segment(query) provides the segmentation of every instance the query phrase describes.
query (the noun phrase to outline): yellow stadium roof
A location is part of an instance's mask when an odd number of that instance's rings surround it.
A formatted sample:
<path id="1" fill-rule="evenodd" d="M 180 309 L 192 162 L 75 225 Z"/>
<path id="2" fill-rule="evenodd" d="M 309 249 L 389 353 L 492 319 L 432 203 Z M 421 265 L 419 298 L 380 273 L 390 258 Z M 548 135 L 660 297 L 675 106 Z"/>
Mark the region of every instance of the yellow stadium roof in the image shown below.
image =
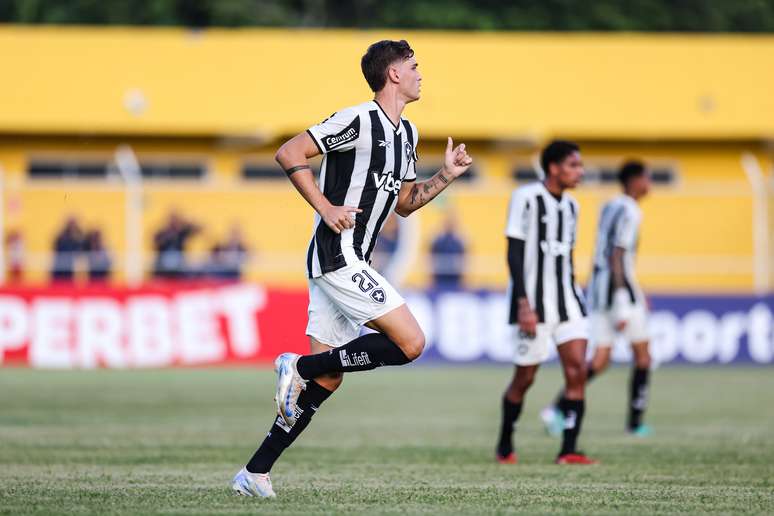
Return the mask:
<path id="1" fill-rule="evenodd" d="M 334 110 L 372 97 L 358 67 L 360 58 L 369 43 L 382 38 L 407 38 L 416 51 L 423 77 L 423 99 L 407 108 L 406 115 L 416 122 L 424 137 L 440 138 L 450 135 L 488 139 L 531 140 L 559 134 L 588 139 L 757 139 L 774 137 L 774 36 L 732 36 L 555 34 L 289 30 L 212 30 L 193 32 L 177 29 L 101 28 L 39 28 L 0 26 L 0 132 L 242 136 L 272 137 L 296 132 L 329 115 Z"/>

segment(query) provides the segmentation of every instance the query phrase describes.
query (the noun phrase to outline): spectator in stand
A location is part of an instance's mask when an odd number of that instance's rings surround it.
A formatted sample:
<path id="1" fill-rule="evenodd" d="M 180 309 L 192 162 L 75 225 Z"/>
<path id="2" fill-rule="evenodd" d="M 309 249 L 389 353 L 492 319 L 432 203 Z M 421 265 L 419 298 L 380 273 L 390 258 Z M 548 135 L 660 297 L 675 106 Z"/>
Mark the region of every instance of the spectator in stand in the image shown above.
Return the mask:
<path id="1" fill-rule="evenodd" d="M 54 244 L 54 261 L 51 274 L 52 281 L 73 281 L 75 273 L 76 262 L 82 252 L 84 243 L 84 235 L 75 217 L 71 216 L 66 220 L 62 229 L 57 235 Z"/>
<path id="2" fill-rule="evenodd" d="M 206 269 L 206 274 L 210 277 L 219 279 L 234 280 L 241 279 L 243 265 L 247 260 L 249 254 L 243 240 L 241 229 L 235 223 L 230 230 L 228 238 L 225 242 L 216 244 L 212 249 L 209 263 Z"/>
<path id="3" fill-rule="evenodd" d="M 448 290 L 461 288 L 464 271 L 466 247 L 463 239 L 458 232 L 456 219 L 452 211 L 447 211 L 443 224 L 443 230 L 431 243 L 431 258 L 434 286 L 435 288 Z"/>
<path id="4" fill-rule="evenodd" d="M 190 238 L 201 230 L 200 226 L 183 218 L 178 212 L 172 211 L 169 216 L 167 224 L 154 235 L 154 245 L 157 254 L 154 267 L 154 274 L 157 278 L 172 279 L 178 279 L 186 277 L 190 273 L 185 256 L 186 243 Z"/>
<path id="5" fill-rule="evenodd" d="M 110 275 L 112 266 L 112 261 L 110 256 L 104 245 L 101 231 L 98 228 L 87 233 L 85 240 L 85 248 L 87 260 L 89 281 L 94 282 L 106 282 Z"/>
<path id="6" fill-rule="evenodd" d="M 25 250 L 24 240 L 20 232 L 14 229 L 9 231 L 6 237 L 6 246 L 7 268 L 6 280 L 10 283 L 18 283 L 23 280 L 24 272 Z"/>

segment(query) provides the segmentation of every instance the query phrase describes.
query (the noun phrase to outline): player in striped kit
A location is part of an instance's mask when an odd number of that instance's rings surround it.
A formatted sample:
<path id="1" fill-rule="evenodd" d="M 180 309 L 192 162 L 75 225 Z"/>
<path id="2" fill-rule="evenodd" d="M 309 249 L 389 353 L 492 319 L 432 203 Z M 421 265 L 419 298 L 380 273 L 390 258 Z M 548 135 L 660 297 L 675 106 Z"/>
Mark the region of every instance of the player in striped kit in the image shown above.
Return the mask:
<path id="1" fill-rule="evenodd" d="M 629 388 L 628 413 L 626 428 L 631 434 L 643 437 L 651 433 L 650 427 L 642 422 L 648 396 L 649 371 L 651 363 L 647 323 L 648 311 L 646 297 L 637 283 L 634 269 L 642 216 L 638 203 L 650 190 L 650 177 L 646 166 L 640 161 L 628 161 L 619 169 L 619 179 L 624 192 L 606 203 L 601 210 L 598 227 L 592 276 L 589 285 L 591 340 L 594 347 L 593 357 L 587 368 L 589 381 L 603 372 L 609 365 L 612 347 L 617 335 L 621 335 L 630 343 L 633 354 L 633 367 Z M 562 414 L 556 404 L 540 412 L 549 434 L 559 434 L 562 426 Z"/>
<path id="2" fill-rule="evenodd" d="M 372 44 L 361 60 L 362 71 L 375 96 L 373 100 L 341 110 L 285 143 L 275 156 L 293 184 L 315 211 L 314 227 L 306 258 L 310 300 L 306 333 L 310 338 L 311 354 L 302 356 L 291 353 L 281 354 L 274 363 L 278 374 L 276 397 L 277 415 L 268 435 L 248 463 L 233 479 L 232 488 L 241 495 L 274 497 L 268 472 L 280 455 L 306 427 L 323 402 L 340 386 L 345 372 L 367 371 L 382 366 L 406 364 L 419 357 L 424 347 L 424 334 L 399 293 L 369 263 L 380 229 L 391 210 L 405 217 L 426 204 L 469 168 L 472 163 L 463 143 L 455 148 L 449 137 L 443 166 L 431 179 L 416 183 L 416 170 L 418 134 L 416 127 L 401 115 L 405 105 L 419 99 L 421 78 L 413 51 L 406 41 L 385 41 Z M 319 154 L 324 154 L 318 187 L 308 164 L 308 159 Z M 377 332 L 360 336 L 362 326 L 367 326 Z"/>
<path id="3" fill-rule="evenodd" d="M 570 141 L 552 141 L 541 153 L 541 165 L 545 174 L 544 181 L 522 186 L 514 191 L 510 203 L 506 231 L 508 246 L 508 261 L 511 277 L 510 295 L 511 299 L 509 323 L 513 325 L 516 351 L 514 375 L 502 399 L 502 422 L 496 452 L 496 459 L 502 463 L 517 463 L 512 436 L 514 426 L 520 415 L 524 399 L 541 363 L 549 357 L 550 346 L 556 345 L 564 373 L 566 388 L 559 405 L 564 417 L 563 442 L 555 462 L 559 464 L 592 464 L 596 462 L 576 449 L 585 409 L 584 394 L 586 371 L 585 357 L 588 331 L 585 305 L 575 279 L 573 257 L 578 217 L 578 204 L 565 190 L 574 188 L 583 176 L 583 165 L 578 146 Z"/>

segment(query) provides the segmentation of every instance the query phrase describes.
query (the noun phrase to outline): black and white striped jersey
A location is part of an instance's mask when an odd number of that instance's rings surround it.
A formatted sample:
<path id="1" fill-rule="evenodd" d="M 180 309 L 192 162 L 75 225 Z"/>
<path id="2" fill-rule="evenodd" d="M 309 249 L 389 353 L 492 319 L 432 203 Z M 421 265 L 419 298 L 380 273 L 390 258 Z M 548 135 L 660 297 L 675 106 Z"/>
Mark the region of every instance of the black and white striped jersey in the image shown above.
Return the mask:
<path id="1" fill-rule="evenodd" d="M 319 181 L 322 192 L 333 205 L 353 205 L 363 210 L 355 215 L 355 226 L 336 235 L 315 212 L 313 233 L 307 254 L 307 272 L 309 277 L 316 277 L 362 260 L 369 262 L 379 232 L 386 218 L 395 206 L 402 183 L 416 180 L 416 170 L 418 134 L 416 126 L 404 118 L 396 127 L 376 101 L 371 101 L 336 112 L 323 122 L 307 129 L 323 156 Z"/>
<path id="2" fill-rule="evenodd" d="M 593 268 L 589 291 L 590 307 L 594 310 L 602 311 L 612 307 L 613 299 L 613 284 L 610 263 L 610 259 L 614 247 L 624 248 L 623 262 L 625 287 L 632 303 L 645 303 L 644 295 L 635 280 L 635 261 L 639 239 L 639 232 L 642 216 L 638 203 L 630 196 L 622 194 L 604 204 L 600 213 L 596 239 Z"/>
<path id="3" fill-rule="evenodd" d="M 505 236 L 524 241 L 524 282 L 528 301 L 541 323 L 552 324 L 585 317 L 586 311 L 581 291 L 575 280 L 573 257 L 579 211 L 577 203 L 567 192 L 558 201 L 540 181 L 515 189 L 510 202 Z M 514 323 L 517 303 L 511 286 L 511 323 Z"/>

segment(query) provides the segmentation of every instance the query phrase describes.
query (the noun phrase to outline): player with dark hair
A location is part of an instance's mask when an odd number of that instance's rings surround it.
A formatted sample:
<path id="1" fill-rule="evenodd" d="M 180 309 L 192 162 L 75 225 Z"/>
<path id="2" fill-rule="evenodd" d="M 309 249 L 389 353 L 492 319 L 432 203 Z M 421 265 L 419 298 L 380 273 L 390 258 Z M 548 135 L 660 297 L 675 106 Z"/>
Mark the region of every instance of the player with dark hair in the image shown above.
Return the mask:
<path id="1" fill-rule="evenodd" d="M 517 188 L 512 194 L 507 221 L 508 262 L 511 279 L 509 324 L 514 325 L 515 363 L 514 375 L 502 398 L 502 420 L 495 458 L 501 463 L 517 463 L 512 434 L 522 409 L 526 393 L 533 382 L 540 364 L 549 358 L 550 346 L 556 344 L 565 379 L 565 390 L 559 405 L 564 417 L 563 441 L 555 463 L 562 464 L 592 464 L 597 463 L 577 450 L 577 441 L 581 428 L 585 408 L 584 391 L 586 376 L 585 356 L 588 332 L 586 310 L 580 290 L 575 281 L 573 255 L 577 229 L 578 204 L 565 190 L 574 188 L 583 177 L 583 165 L 578 145 L 557 139 L 543 149 L 540 162 L 545 175 L 543 181 Z"/>
<path id="2" fill-rule="evenodd" d="M 322 122 L 297 135 L 281 146 L 275 157 L 295 187 L 315 211 L 314 228 L 306 259 L 310 298 L 306 334 L 310 337 L 311 355 L 284 353 L 274 361 L 278 375 L 276 395 L 277 415 L 268 435 L 245 467 L 233 478 L 232 487 L 237 493 L 250 496 L 274 497 L 268 472 L 280 455 L 306 427 L 323 402 L 341 385 L 344 373 L 372 370 L 376 367 L 407 364 L 420 356 L 425 344 L 424 334 L 400 294 L 369 263 L 380 229 L 391 210 L 405 217 L 425 205 L 473 164 L 463 144 L 454 147 L 449 137 L 442 168 L 429 180 L 416 184 L 416 171 L 418 134 L 416 126 L 401 116 L 406 105 L 419 99 L 421 78 L 413 51 L 407 41 L 385 41 L 371 44 L 361 62 L 362 71 L 375 96 L 373 100 L 338 111 Z M 318 188 L 307 159 L 324 154 Z M 362 326 L 367 326 L 377 332 L 360 336 Z"/>
<path id="3" fill-rule="evenodd" d="M 618 176 L 624 192 L 606 203 L 602 208 L 598 226 L 593 271 L 589 285 L 591 338 L 594 349 L 593 357 L 587 368 L 588 381 L 602 373 L 610 363 L 611 350 L 617 334 L 622 336 L 630 343 L 633 354 L 633 369 L 630 380 L 627 431 L 638 436 L 648 436 L 651 428 L 641 422 L 646 407 L 651 359 L 649 351 L 649 337 L 647 325 L 648 311 L 646 299 L 635 278 L 634 265 L 642 216 L 638 203 L 650 190 L 650 178 L 647 168 L 642 162 L 632 160 L 623 164 Z M 563 425 L 563 418 L 557 403 L 541 411 L 541 418 L 550 434 L 558 435 Z"/>

